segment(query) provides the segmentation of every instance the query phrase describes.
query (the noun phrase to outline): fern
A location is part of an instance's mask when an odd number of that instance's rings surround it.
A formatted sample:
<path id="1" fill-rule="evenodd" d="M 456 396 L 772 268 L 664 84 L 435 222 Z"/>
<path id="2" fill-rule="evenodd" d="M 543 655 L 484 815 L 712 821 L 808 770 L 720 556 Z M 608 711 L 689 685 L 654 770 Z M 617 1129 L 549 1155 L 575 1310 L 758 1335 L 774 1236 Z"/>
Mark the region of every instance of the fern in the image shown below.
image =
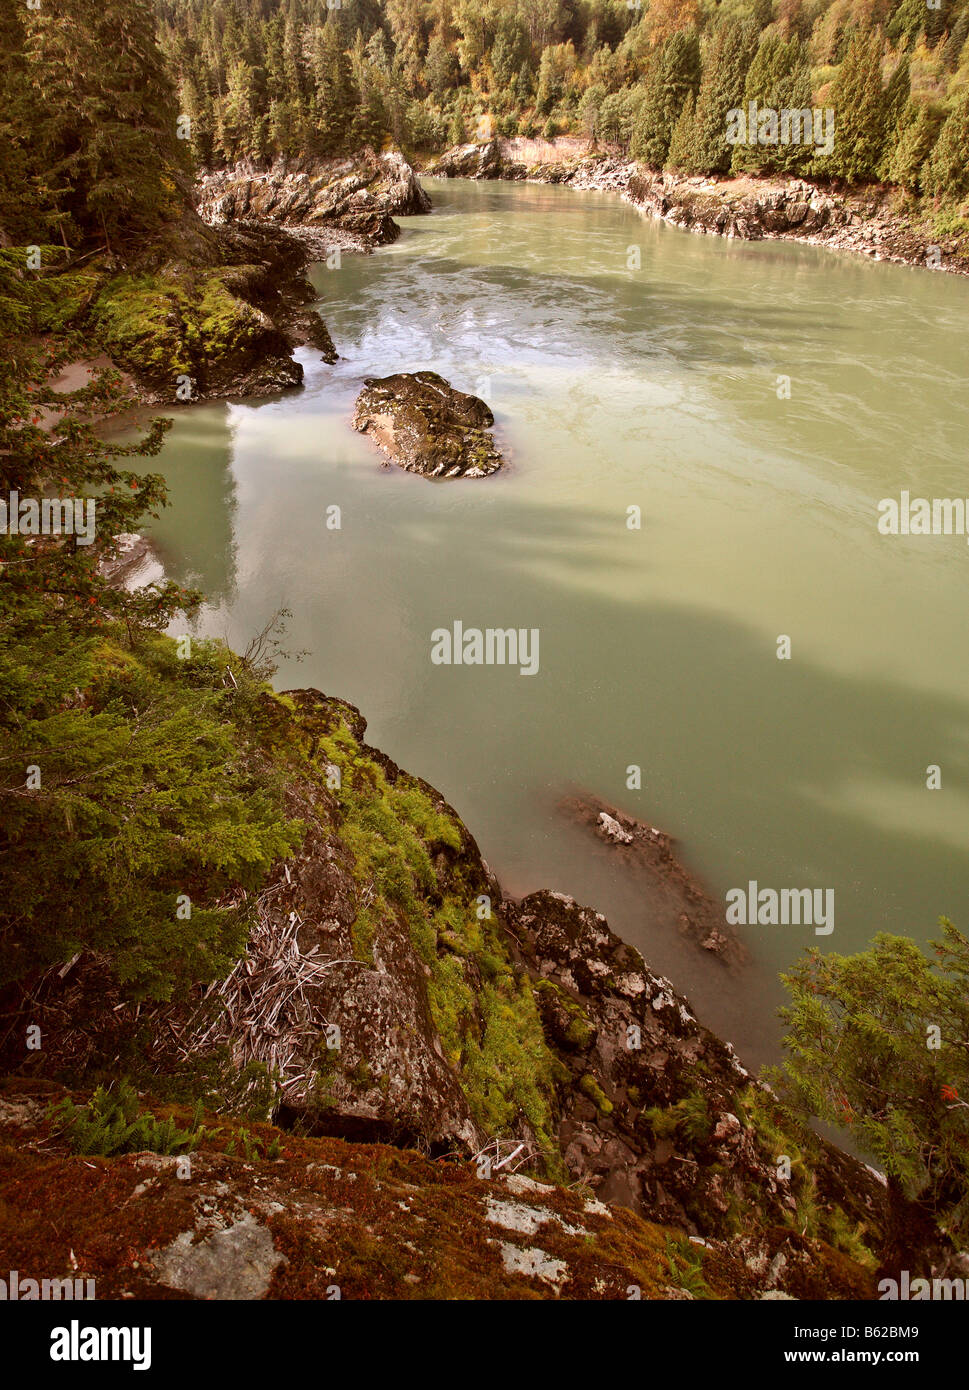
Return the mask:
<path id="1" fill-rule="evenodd" d="M 149 1111 L 141 1111 L 138 1094 L 129 1082 L 122 1079 L 114 1092 L 99 1086 L 85 1104 L 77 1105 L 68 1097 L 50 1111 L 51 1118 L 60 1125 L 73 1152 L 80 1155 L 97 1154 L 108 1157 L 130 1152 L 149 1151 L 166 1155 L 195 1150 L 211 1133 L 199 1124 L 202 1108 L 196 1104 L 190 1129 L 180 1130 L 171 1115 L 159 1120 Z"/>

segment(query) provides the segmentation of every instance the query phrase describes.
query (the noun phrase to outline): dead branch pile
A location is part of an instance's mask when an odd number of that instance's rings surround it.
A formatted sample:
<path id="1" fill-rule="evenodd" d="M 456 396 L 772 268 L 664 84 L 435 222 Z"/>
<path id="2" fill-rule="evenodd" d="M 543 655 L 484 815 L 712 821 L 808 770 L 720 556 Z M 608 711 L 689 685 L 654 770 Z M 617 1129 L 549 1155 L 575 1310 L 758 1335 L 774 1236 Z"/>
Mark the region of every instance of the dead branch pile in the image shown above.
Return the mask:
<path id="1" fill-rule="evenodd" d="M 262 891 L 255 904 L 254 920 L 246 952 L 226 978 L 208 986 L 193 1017 L 210 1017 L 213 1004 L 217 1006 L 216 1018 L 200 1033 L 192 1033 L 192 1019 L 181 1033 L 178 1051 L 187 1059 L 203 1048 L 226 1045 L 237 1069 L 254 1061 L 265 1066 L 285 1097 L 312 1083 L 322 1036 L 329 1025 L 319 1005 L 318 989 L 328 971 L 341 966 L 361 966 L 358 960 L 323 957 L 316 945 L 308 954 L 300 951 L 297 939 L 302 920 L 294 910 L 283 920 L 273 911 L 274 901 L 287 885 L 282 879 Z"/>

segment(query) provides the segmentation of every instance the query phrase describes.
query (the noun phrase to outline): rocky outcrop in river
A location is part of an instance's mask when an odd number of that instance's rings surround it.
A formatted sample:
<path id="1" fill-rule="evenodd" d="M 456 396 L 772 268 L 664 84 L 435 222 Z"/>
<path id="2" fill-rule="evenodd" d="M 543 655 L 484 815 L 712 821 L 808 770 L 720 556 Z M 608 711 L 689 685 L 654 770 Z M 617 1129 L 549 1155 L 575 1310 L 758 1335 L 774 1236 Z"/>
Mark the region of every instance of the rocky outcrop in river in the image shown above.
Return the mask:
<path id="1" fill-rule="evenodd" d="M 246 161 L 226 169 L 202 173 L 197 186 L 199 214 L 210 223 L 249 221 L 269 222 L 306 232 L 327 233 L 334 245 L 342 243 L 355 250 L 393 242 L 400 234 L 393 215 L 411 215 L 430 212 L 430 199 L 420 185 L 412 168 L 397 150 L 377 156 L 367 149 L 354 158 L 319 160 L 277 160 L 265 168 Z"/>
<path id="2" fill-rule="evenodd" d="M 69 265 L 52 269 L 45 290 L 57 304 L 60 329 L 68 328 L 126 374 L 133 403 L 169 403 L 263 395 L 301 385 L 304 370 L 292 353 L 297 345 L 316 347 L 327 362 L 337 359 L 325 322 L 312 306 L 316 296 L 305 275 L 311 251 L 305 242 L 282 228 L 253 223 L 208 227 L 188 208 L 182 219 L 154 243 L 147 243 L 128 266 L 102 254 L 77 267 Z"/>
<path id="3" fill-rule="evenodd" d="M 390 460 L 406 470 L 428 477 L 481 477 L 496 472 L 504 461 L 489 432 L 495 421 L 490 408 L 480 398 L 454 389 L 442 376 L 428 370 L 414 374 L 402 373 L 383 378 L 367 378 L 355 405 L 353 428 L 368 435 Z"/>
<path id="4" fill-rule="evenodd" d="M 675 924 L 678 931 L 696 945 L 732 967 L 744 963 L 748 954 L 736 934 L 726 923 L 723 903 L 714 899 L 700 881 L 680 859 L 676 841 L 664 831 L 632 817 L 592 796 L 567 798 L 561 806 L 565 814 L 591 831 L 607 846 L 619 872 L 625 875 L 638 875 L 649 888 L 651 915 Z"/>
<path id="5" fill-rule="evenodd" d="M 392 216 L 428 212 L 430 204 L 411 167 L 397 151 L 377 156 L 366 150 L 354 160 L 276 162 L 265 169 L 248 163 L 203 175 L 196 189 L 197 209 L 187 198 L 179 219 L 139 247 L 127 265 L 105 252 L 82 264 L 45 267 L 43 291 L 56 308 L 56 328 L 75 330 L 128 375 L 133 401 L 154 404 L 264 395 L 302 384 L 304 368 L 292 355 L 297 346 L 317 347 L 324 361 L 334 362 L 338 355 L 322 317 L 312 305 L 318 297 L 305 276 L 310 259 L 326 257 L 334 247 L 363 253 L 400 235 Z"/>

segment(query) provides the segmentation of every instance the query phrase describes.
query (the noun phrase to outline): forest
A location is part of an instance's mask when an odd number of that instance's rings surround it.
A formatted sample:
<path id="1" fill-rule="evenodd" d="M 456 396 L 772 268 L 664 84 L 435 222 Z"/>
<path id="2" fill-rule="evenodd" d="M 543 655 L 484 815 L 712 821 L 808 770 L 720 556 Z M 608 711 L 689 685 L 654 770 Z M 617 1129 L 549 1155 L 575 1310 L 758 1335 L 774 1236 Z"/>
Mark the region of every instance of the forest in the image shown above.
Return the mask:
<path id="1" fill-rule="evenodd" d="M 891 182 L 912 193 L 960 199 L 969 189 L 969 168 L 964 156 L 969 131 L 969 0 L 710 0 L 261 0 L 159 0 L 160 34 L 199 161 L 208 166 L 249 159 L 331 155 L 393 143 L 413 156 L 481 138 L 573 134 L 660 168 L 691 174 L 787 174 L 852 183 Z M 837 133 L 830 152 L 809 144 L 728 144 L 727 113 L 752 101 L 771 108 L 833 108 Z"/>

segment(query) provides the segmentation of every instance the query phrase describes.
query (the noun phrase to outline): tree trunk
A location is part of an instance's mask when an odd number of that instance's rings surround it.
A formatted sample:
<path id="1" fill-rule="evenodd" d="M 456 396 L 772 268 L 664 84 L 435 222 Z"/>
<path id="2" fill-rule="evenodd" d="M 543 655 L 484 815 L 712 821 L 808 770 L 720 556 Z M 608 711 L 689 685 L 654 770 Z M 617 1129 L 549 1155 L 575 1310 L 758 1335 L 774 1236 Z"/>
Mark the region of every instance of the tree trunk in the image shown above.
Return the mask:
<path id="1" fill-rule="evenodd" d="M 927 1205 L 908 1198 L 898 1180 L 890 1176 L 888 1180 L 885 1236 L 877 1277 L 900 1281 L 902 1271 L 907 1270 L 911 1278 L 927 1277 L 945 1253 L 947 1242 L 937 1226 L 934 1213 Z"/>

